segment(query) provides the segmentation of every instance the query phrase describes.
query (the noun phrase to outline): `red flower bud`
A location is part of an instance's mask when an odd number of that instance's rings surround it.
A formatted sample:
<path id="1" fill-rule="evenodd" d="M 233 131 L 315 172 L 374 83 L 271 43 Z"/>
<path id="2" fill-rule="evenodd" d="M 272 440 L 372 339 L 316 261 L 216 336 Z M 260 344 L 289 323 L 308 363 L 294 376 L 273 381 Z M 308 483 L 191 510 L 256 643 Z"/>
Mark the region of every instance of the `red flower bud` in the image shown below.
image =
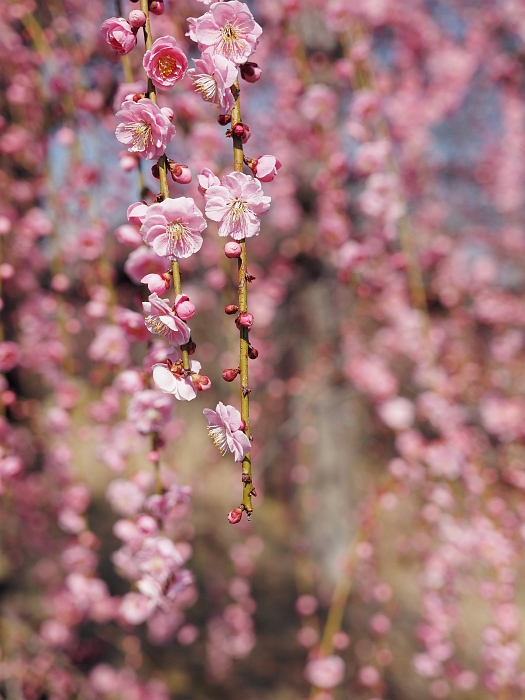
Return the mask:
<path id="1" fill-rule="evenodd" d="M 238 328 L 244 327 L 250 330 L 253 324 L 254 320 L 253 315 L 247 312 L 243 312 L 238 316 L 236 320 L 236 324 Z"/>
<path id="2" fill-rule="evenodd" d="M 158 164 L 154 164 L 151 169 L 152 175 L 154 178 L 159 179 L 160 179 L 159 167 Z"/>
<path id="3" fill-rule="evenodd" d="M 248 349 L 248 357 L 251 359 L 257 359 L 259 353 L 257 349 L 250 345 Z"/>
<path id="4" fill-rule="evenodd" d="M 173 180 L 180 184 L 189 184 L 192 179 L 192 174 L 190 168 L 186 165 L 176 163 L 170 160 L 168 163 L 169 169 Z"/>
<path id="5" fill-rule="evenodd" d="M 193 355 L 195 352 L 197 347 L 194 341 L 190 338 L 190 339 L 187 344 L 186 344 L 182 346 L 181 347 L 182 350 L 186 350 L 188 353 L 188 355 Z"/>
<path id="6" fill-rule="evenodd" d="M 239 137 L 241 138 L 244 136 L 246 127 L 242 122 L 238 122 L 232 127 L 231 131 L 233 136 Z"/>
<path id="7" fill-rule="evenodd" d="M 149 8 L 150 12 L 156 15 L 162 15 L 164 12 L 164 4 L 163 0 L 152 0 L 154 1 L 150 2 Z"/>
<path id="8" fill-rule="evenodd" d="M 240 373 L 239 369 L 229 368 L 231 369 L 226 369 L 222 372 L 222 376 L 224 380 L 228 382 L 232 382 L 237 376 Z"/>
<path id="9" fill-rule="evenodd" d="M 231 115 L 224 114 L 220 114 L 217 119 L 218 122 L 221 126 L 225 126 L 231 122 Z"/>
<path id="10" fill-rule="evenodd" d="M 251 62 L 247 62 L 241 65 L 240 68 L 241 78 L 250 83 L 254 83 L 258 81 L 261 77 L 262 71 L 257 63 Z"/>
<path id="11" fill-rule="evenodd" d="M 249 126 L 245 125 L 244 126 L 244 133 L 242 137 L 241 138 L 243 144 L 247 143 L 251 135 L 251 132 Z"/>
<path id="12" fill-rule="evenodd" d="M 235 524 L 241 521 L 243 510 L 240 508 L 236 508 L 230 512 L 227 517 L 230 524 Z"/>
<path id="13" fill-rule="evenodd" d="M 239 309 L 238 305 L 233 304 L 229 304 L 225 306 L 225 313 L 229 315 L 232 315 L 236 313 Z"/>

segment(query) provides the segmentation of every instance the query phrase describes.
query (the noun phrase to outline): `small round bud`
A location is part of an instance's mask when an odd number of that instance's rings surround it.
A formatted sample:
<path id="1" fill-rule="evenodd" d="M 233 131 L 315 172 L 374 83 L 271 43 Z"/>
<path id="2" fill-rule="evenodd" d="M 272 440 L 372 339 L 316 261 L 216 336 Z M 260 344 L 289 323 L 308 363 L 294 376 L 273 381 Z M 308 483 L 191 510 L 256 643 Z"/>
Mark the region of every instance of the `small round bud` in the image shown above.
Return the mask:
<path id="1" fill-rule="evenodd" d="M 145 97 L 145 94 L 143 93 L 137 93 L 132 96 L 132 100 L 135 102 L 137 102 Z"/>
<path id="2" fill-rule="evenodd" d="M 240 508 L 236 508 L 230 512 L 227 517 L 229 523 L 234 524 L 235 524 L 241 521 L 243 510 Z"/>
<path id="3" fill-rule="evenodd" d="M 237 317 L 236 322 L 237 327 L 244 327 L 250 330 L 254 322 L 254 318 L 252 314 L 247 312 L 243 312 Z"/>
<path id="4" fill-rule="evenodd" d="M 226 369 L 222 372 L 222 376 L 224 380 L 228 382 L 232 382 L 237 377 L 240 372 L 239 369 L 229 368 L 231 369 Z"/>
<path id="5" fill-rule="evenodd" d="M 195 314 L 195 306 L 191 302 L 187 296 L 182 294 L 177 296 L 175 300 L 174 310 L 181 319 L 186 321 L 192 318 Z"/>
<path id="6" fill-rule="evenodd" d="M 160 179 L 160 175 L 159 168 L 158 164 L 154 164 L 151 168 L 151 172 L 153 177 L 157 179 Z"/>
<path id="7" fill-rule="evenodd" d="M 235 241 L 231 241 L 226 243 L 224 247 L 224 252 L 226 256 L 231 259 L 237 258 L 241 256 L 242 250 L 240 244 Z"/>
<path id="8" fill-rule="evenodd" d="M 231 115 L 225 114 L 220 114 L 217 119 L 218 123 L 222 126 L 225 126 L 231 122 Z"/>
<path id="9" fill-rule="evenodd" d="M 232 315 L 238 312 L 239 311 L 239 307 L 237 305 L 233 304 L 230 304 L 226 305 L 224 310 L 227 315 Z"/>
<path id="10" fill-rule="evenodd" d="M 257 349 L 250 345 L 248 349 L 248 357 L 251 359 L 257 359 L 259 353 Z"/>
<path id="11" fill-rule="evenodd" d="M 161 0 L 152 0 L 154 1 L 150 2 L 149 7 L 150 12 L 156 15 L 162 15 L 164 12 L 164 2 Z"/>
<path id="12" fill-rule="evenodd" d="M 240 137 L 242 138 L 244 136 L 246 127 L 242 122 L 238 122 L 232 127 L 231 131 L 233 136 Z"/>
<path id="13" fill-rule="evenodd" d="M 128 21 L 131 26 L 135 28 L 139 28 L 143 26 L 146 22 L 146 16 L 144 12 L 140 10 L 132 10 L 129 15 Z"/>
<path id="14" fill-rule="evenodd" d="M 192 179 L 192 174 L 190 168 L 186 165 L 179 164 L 170 162 L 169 167 L 172 178 L 174 181 L 180 184 L 189 184 Z"/>
<path id="15" fill-rule="evenodd" d="M 261 77 L 262 71 L 257 63 L 251 62 L 247 62 L 240 67 L 241 78 L 250 83 L 254 83 L 258 81 Z"/>

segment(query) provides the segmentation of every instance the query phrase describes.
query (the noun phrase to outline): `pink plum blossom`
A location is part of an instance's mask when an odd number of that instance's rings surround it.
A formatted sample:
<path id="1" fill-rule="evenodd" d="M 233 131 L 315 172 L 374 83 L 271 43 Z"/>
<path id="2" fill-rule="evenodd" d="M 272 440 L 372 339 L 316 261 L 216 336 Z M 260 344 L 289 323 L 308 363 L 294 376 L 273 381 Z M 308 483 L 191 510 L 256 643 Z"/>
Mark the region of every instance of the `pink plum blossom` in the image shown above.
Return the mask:
<path id="1" fill-rule="evenodd" d="M 258 158 L 252 170 L 257 179 L 263 182 L 271 182 L 276 176 L 278 171 L 282 166 L 282 165 L 278 158 L 272 155 L 265 155 Z"/>
<path id="2" fill-rule="evenodd" d="M 163 275 L 170 266 L 169 262 L 166 258 L 160 257 L 149 247 L 145 246 L 140 247 L 131 252 L 124 265 L 124 270 L 134 283 L 139 284 L 146 275 L 153 274 Z"/>
<path id="3" fill-rule="evenodd" d="M 260 183 L 252 177 L 240 172 L 234 172 L 222 178 L 221 185 L 214 185 L 208 188 L 205 195 L 205 214 L 212 220 L 219 222 L 219 236 L 231 235 L 234 240 L 239 240 L 259 234 L 260 226 L 259 216 L 267 212 L 272 198 L 264 195 Z"/>
<path id="4" fill-rule="evenodd" d="M 198 18 L 189 18 L 190 29 L 188 33 L 191 39 L 197 42 L 200 50 L 204 52 L 221 55 L 239 65 L 245 62 L 254 51 L 257 45 L 262 29 L 254 19 L 247 5 L 236 0 L 232 0 L 228 2 L 215 2 L 210 7 L 210 11 Z"/>
<path id="5" fill-rule="evenodd" d="M 166 89 L 168 89 L 172 87 L 183 78 L 187 70 L 188 62 L 184 53 L 177 45 L 176 39 L 170 36 L 164 36 L 157 39 L 153 44 L 151 50 L 146 51 L 143 60 L 143 65 L 146 73 L 156 87 Z"/>
<path id="6" fill-rule="evenodd" d="M 128 224 L 123 224 L 117 228 L 114 232 L 115 238 L 122 244 L 134 248 L 134 249 L 142 243 L 142 239 L 139 232 L 136 227 Z"/>
<path id="7" fill-rule="evenodd" d="M 148 98 L 141 98 L 138 102 L 130 101 L 123 102 L 121 109 L 116 114 L 119 123 L 116 129 L 116 136 L 119 141 L 127 146 L 130 153 L 137 153 L 145 159 L 156 159 L 163 155 L 167 145 L 175 135 L 175 128 L 162 110 Z"/>
<path id="8" fill-rule="evenodd" d="M 178 350 L 175 350 L 168 355 L 166 363 L 160 363 L 154 364 L 152 368 L 153 380 L 157 388 L 166 393 L 172 394 L 179 400 L 189 401 L 196 397 L 198 390 L 194 382 L 193 375 L 198 375 L 200 371 L 201 366 L 199 362 L 192 360 L 190 364 L 192 373 L 186 376 Z"/>
<path id="9" fill-rule="evenodd" d="M 247 435 L 242 430 L 243 423 L 239 411 L 231 405 L 225 405 L 220 401 L 216 407 L 215 411 L 208 409 L 204 409 L 203 412 L 208 421 L 208 433 L 223 456 L 229 450 L 233 453 L 235 461 L 241 462 L 246 454 L 250 451 L 250 441 Z"/>
<path id="10" fill-rule="evenodd" d="M 148 209 L 148 205 L 143 202 L 136 202 L 128 207 L 127 212 L 127 216 L 129 223 L 140 227 L 143 223 Z"/>
<path id="11" fill-rule="evenodd" d="M 136 36 L 130 24 L 123 18 L 112 17 L 103 22 L 100 29 L 105 36 L 107 43 L 121 55 L 126 55 L 134 48 L 137 42 Z"/>
<path id="12" fill-rule="evenodd" d="M 158 432 L 167 424 L 171 417 L 172 403 L 170 399 L 161 392 L 154 390 L 146 390 L 138 393 L 133 396 L 128 406 L 127 415 L 128 419 L 140 433 L 145 434 L 152 432 Z"/>
<path id="13" fill-rule="evenodd" d="M 198 188 L 200 193 L 204 196 L 208 188 L 214 185 L 221 185 L 220 180 L 211 170 L 207 168 L 203 168 L 197 177 L 198 183 Z"/>
<path id="14" fill-rule="evenodd" d="M 109 484 L 106 491 L 106 496 L 112 507 L 119 515 L 129 516 L 137 514 L 143 505 L 145 498 L 144 492 L 134 483 L 126 479 L 116 479 Z"/>
<path id="15" fill-rule="evenodd" d="M 183 345 L 189 341 L 190 335 L 190 328 L 173 312 L 168 300 L 159 298 L 156 293 L 152 293 L 149 297 L 149 302 L 143 302 L 143 308 L 147 315 L 145 322 L 146 326 L 151 333 L 156 333 L 167 340 L 171 345 Z"/>
<path id="16" fill-rule="evenodd" d="M 196 311 L 195 307 L 186 295 L 180 294 L 175 298 L 175 302 L 174 304 L 176 313 L 181 319 L 186 321 L 190 319 L 194 316 Z"/>
<path id="17" fill-rule="evenodd" d="M 206 227 L 205 219 L 192 198 L 180 197 L 176 199 L 167 198 L 163 201 L 149 206 L 141 230 L 144 241 L 151 246 L 157 255 L 166 257 L 172 260 L 179 258 L 186 258 L 201 249 L 202 239 L 201 233 Z"/>
<path id="18" fill-rule="evenodd" d="M 144 276 L 140 281 L 148 286 L 149 291 L 153 293 L 162 294 L 168 290 L 170 286 L 170 278 L 168 274 L 161 275 L 153 273 Z"/>
<path id="19" fill-rule="evenodd" d="M 344 677 L 345 665 L 340 656 L 332 655 L 323 658 L 313 659 L 308 662 L 305 671 L 305 676 L 310 683 L 318 688 L 327 689 L 333 688 L 341 683 Z"/>
<path id="20" fill-rule="evenodd" d="M 192 80 L 195 91 L 201 95 L 204 100 L 219 105 L 222 114 L 230 113 L 235 103 L 231 88 L 237 77 L 237 69 L 235 64 L 223 56 L 203 53 L 201 59 L 194 60 L 195 68 L 189 70 L 188 74 Z"/>
<path id="21" fill-rule="evenodd" d="M 153 601 L 140 593 L 134 592 L 129 592 L 122 598 L 119 610 L 119 612 L 123 619 L 130 624 L 135 625 L 140 624 L 148 619 L 155 609 L 155 605 Z"/>

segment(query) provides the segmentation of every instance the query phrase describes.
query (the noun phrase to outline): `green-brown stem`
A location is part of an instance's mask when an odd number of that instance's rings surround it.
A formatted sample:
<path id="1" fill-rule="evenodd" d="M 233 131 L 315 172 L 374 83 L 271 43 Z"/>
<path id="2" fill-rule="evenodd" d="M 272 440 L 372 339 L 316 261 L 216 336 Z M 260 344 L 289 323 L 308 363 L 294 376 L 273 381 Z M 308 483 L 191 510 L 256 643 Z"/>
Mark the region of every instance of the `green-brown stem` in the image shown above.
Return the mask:
<path id="1" fill-rule="evenodd" d="M 240 378 L 241 417 L 245 424 L 245 433 L 250 438 L 249 403 L 249 379 L 248 364 L 249 332 L 247 328 L 240 326 L 239 362 Z M 247 312 L 248 306 L 246 240 L 239 241 L 242 251 L 238 261 L 238 306 L 241 313 Z M 242 464 L 243 494 L 242 504 L 249 517 L 253 509 L 252 504 L 252 492 L 253 488 L 252 477 L 251 452 L 244 457 Z M 241 137 L 233 135 L 234 172 L 243 172 L 243 161 L 244 157 Z M 240 106 L 240 92 L 238 79 L 232 89 L 235 99 L 235 104 L 232 110 L 231 121 L 232 127 L 236 124 L 242 122 Z"/>

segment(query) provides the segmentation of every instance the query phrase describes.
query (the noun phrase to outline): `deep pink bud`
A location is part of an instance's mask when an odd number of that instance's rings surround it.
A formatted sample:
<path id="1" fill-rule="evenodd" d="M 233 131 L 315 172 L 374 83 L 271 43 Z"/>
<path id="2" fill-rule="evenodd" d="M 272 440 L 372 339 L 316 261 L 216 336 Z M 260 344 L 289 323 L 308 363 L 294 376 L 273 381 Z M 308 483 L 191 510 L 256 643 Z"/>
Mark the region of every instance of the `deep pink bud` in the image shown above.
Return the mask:
<path id="1" fill-rule="evenodd" d="M 184 165 L 172 162 L 169 162 L 169 167 L 172 178 L 174 181 L 180 184 L 189 184 L 192 179 L 192 174 L 190 168 L 186 165 Z"/>
<path id="2" fill-rule="evenodd" d="M 157 179 L 160 179 L 160 173 L 158 164 L 156 162 L 151 168 L 151 172 L 153 177 Z"/>
<path id="3" fill-rule="evenodd" d="M 162 15 L 164 12 L 164 4 L 163 0 L 154 0 L 150 3 L 149 8 L 150 12 L 156 15 Z"/>
<path id="4" fill-rule="evenodd" d="M 224 380 L 228 382 L 232 382 L 237 376 L 240 372 L 239 369 L 229 368 L 231 369 L 226 369 L 222 372 L 222 376 Z"/>
<path id="5" fill-rule="evenodd" d="M 225 306 L 225 313 L 229 315 L 232 315 L 238 312 L 239 308 L 237 305 L 233 304 L 229 304 Z"/>
<path id="6" fill-rule="evenodd" d="M 251 359 L 257 359 L 259 353 L 257 349 L 250 345 L 248 349 L 248 357 Z"/>
<path id="7" fill-rule="evenodd" d="M 195 314 L 196 310 L 194 305 L 190 301 L 188 296 L 181 294 L 176 297 L 175 302 L 174 309 L 178 316 L 183 320 L 188 320 L 192 318 Z"/>
<path id="8" fill-rule="evenodd" d="M 261 77 L 262 71 L 257 63 L 251 62 L 247 62 L 241 65 L 240 68 L 241 78 L 250 83 L 254 83 L 258 81 Z"/>
<path id="9" fill-rule="evenodd" d="M 236 508 L 230 512 L 227 517 L 228 517 L 228 522 L 232 524 L 235 524 L 241 521 L 243 510 L 240 508 Z"/>
<path id="10" fill-rule="evenodd" d="M 244 125 L 244 133 L 242 137 L 241 138 L 243 144 L 246 144 L 251 136 L 251 132 L 249 127 L 245 123 Z"/>
<path id="11" fill-rule="evenodd" d="M 241 122 L 237 122 L 232 128 L 231 130 L 233 135 L 237 137 L 241 137 L 244 135 L 246 126 Z"/>
<path id="12" fill-rule="evenodd" d="M 226 256 L 231 259 L 240 257 L 242 250 L 240 244 L 235 241 L 230 241 L 224 245 L 224 252 Z"/>
<path id="13" fill-rule="evenodd" d="M 139 28 L 143 26 L 146 22 L 146 17 L 145 13 L 140 10 L 132 10 L 129 15 L 128 21 L 131 26 L 135 28 Z"/>
<path id="14" fill-rule="evenodd" d="M 247 312 L 243 312 L 237 317 L 236 322 L 237 327 L 244 327 L 250 330 L 253 324 L 254 318 L 252 314 Z"/>
<path id="15" fill-rule="evenodd" d="M 222 126 L 225 126 L 231 122 L 231 115 L 227 114 L 220 114 L 217 119 L 218 123 Z"/>
<path id="16" fill-rule="evenodd" d="M 242 420 L 241 418 L 241 423 L 239 429 L 239 430 L 244 431 L 246 427 L 246 423 L 243 418 Z"/>
<path id="17" fill-rule="evenodd" d="M 211 388 L 211 380 L 205 375 L 198 374 L 194 374 L 192 377 L 193 383 L 197 391 L 206 391 Z"/>

